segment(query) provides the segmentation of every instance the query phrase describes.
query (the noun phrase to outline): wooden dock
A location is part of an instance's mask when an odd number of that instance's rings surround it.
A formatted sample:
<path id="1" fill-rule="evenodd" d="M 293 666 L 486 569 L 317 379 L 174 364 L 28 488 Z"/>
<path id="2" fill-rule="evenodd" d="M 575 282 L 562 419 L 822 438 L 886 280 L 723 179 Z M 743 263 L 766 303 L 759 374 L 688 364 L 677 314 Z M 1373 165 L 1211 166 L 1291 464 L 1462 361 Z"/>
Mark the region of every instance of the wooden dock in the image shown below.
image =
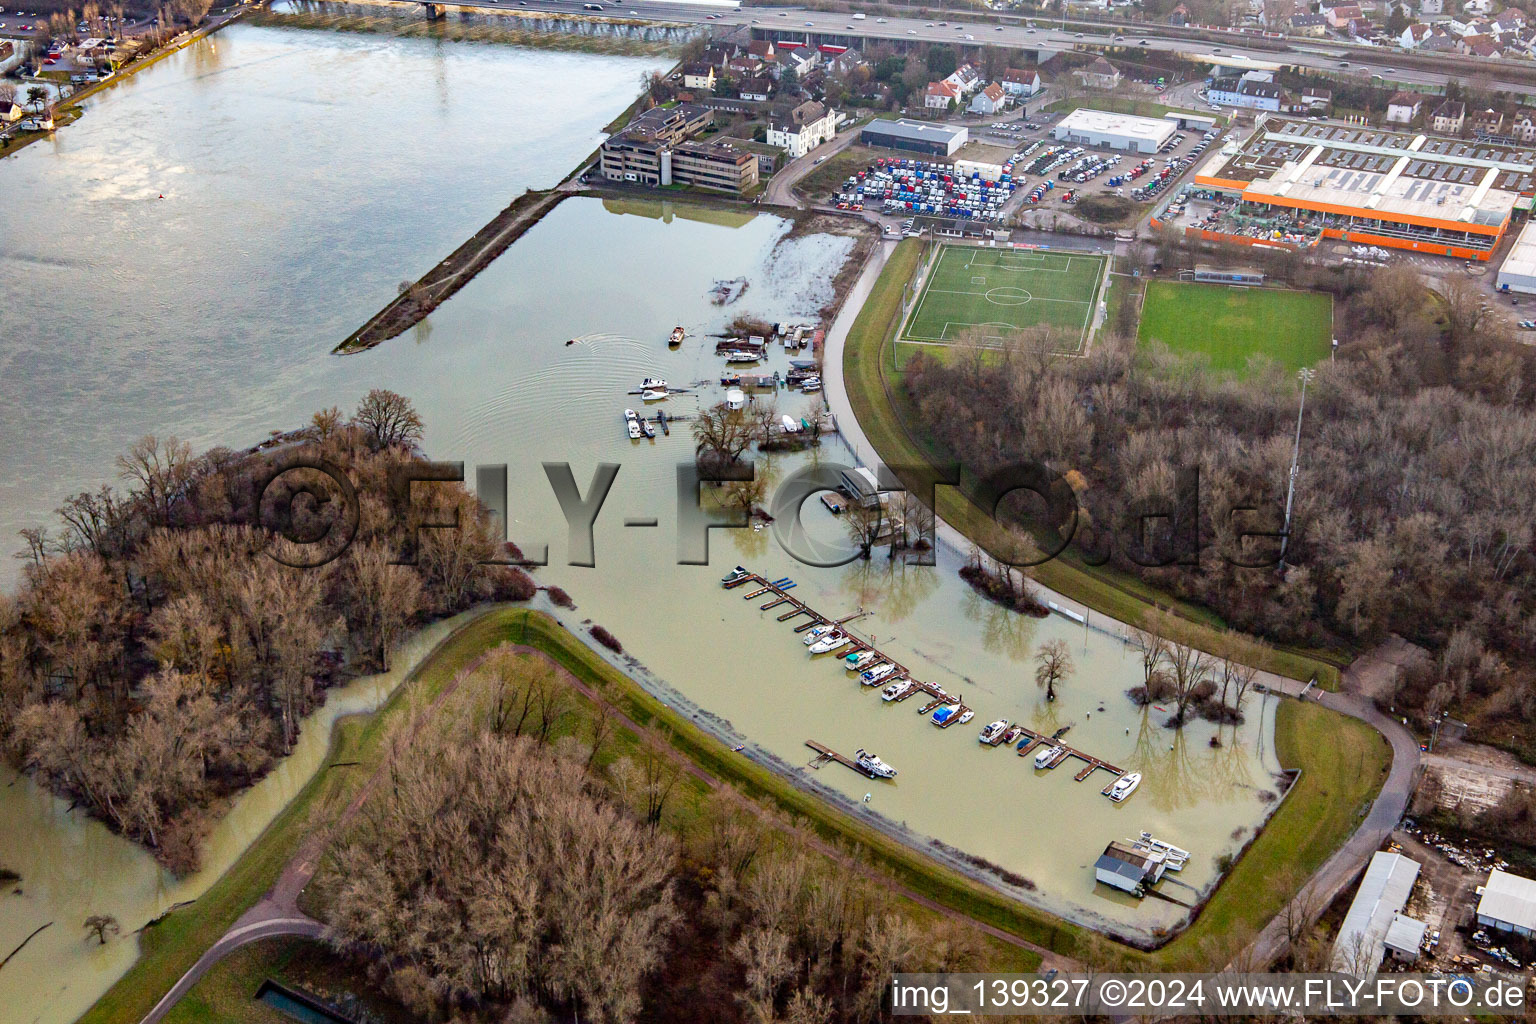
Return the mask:
<path id="1" fill-rule="evenodd" d="M 818 769 L 827 763 L 837 763 L 847 767 L 868 778 L 877 778 L 859 765 L 857 761 L 839 753 L 823 744 L 813 740 L 807 740 L 805 745 L 815 751 L 817 755 L 808 762 L 808 767 Z"/>
<path id="2" fill-rule="evenodd" d="M 803 615 L 807 620 L 793 626 L 793 632 L 799 634 L 819 626 L 829 625 L 844 630 L 851 642 L 839 651 L 838 661 L 844 665 L 847 654 L 870 651 L 878 656 L 874 664 L 887 661 L 895 670 L 884 685 L 904 679 L 910 680 L 914 686 L 896 702 L 923 693 L 929 697 L 918 712 L 927 715 L 946 705 L 955 707 L 955 711 L 938 727 L 947 728 L 956 723 L 970 708 L 963 704 L 960 696 L 951 694 L 936 684 L 916 678 L 908 667 L 846 629 L 845 625 L 869 614 L 862 609 L 840 618 L 823 615 L 788 592 L 797 585 L 790 578 L 769 579 L 754 572 L 745 571 L 721 583 L 726 590 L 749 587 L 742 600 L 750 600 L 768 595 L 770 599 L 758 607 L 762 612 L 785 606 L 787 610 L 775 617 L 782 623 Z M 1064 752 L 1048 767 L 1053 767 L 1070 758 L 1076 758 L 1084 764 L 1074 777 L 1081 782 L 1102 768 L 1116 779 L 1125 774 L 1124 769 L 1015 722 L 990 743 L 995 747 L 1025 737 L 1025 742 L 1017 748 L 1020 757 L 1028 755 L 1042 744 L 1060 746 Z M 812 768 L 833 760 L 861 772 L 857 763 L 814 741 L 806 744 L 817 752 Z"/>

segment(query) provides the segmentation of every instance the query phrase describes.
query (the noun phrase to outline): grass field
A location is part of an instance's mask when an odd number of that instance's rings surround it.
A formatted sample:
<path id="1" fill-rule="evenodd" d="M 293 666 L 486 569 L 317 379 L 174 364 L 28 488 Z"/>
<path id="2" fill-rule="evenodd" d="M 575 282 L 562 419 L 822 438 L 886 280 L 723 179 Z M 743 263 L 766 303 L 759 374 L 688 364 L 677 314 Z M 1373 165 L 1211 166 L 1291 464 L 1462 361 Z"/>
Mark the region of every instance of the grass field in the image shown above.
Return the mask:
<path id="1" fill-rule="evenodd" d="M 1203 355 L 1213 370 L 1244 374 L 1251 356 L 1262 353 L 1290 372 L 1308 366 L 1330 356 L 1332 332 L 1332 300 L 1328 294 L 1261 288 L 1238 288 L 1225 285 L 1151 280 L 1147 285 L 1138 340 L 1144 345 L 1158 340 L 1176 352 Z"/>
<path id="2" fill-rule="evenodd" d="M 1016 331 L 1039 326 L 1050 327 L 1058 336 L 1062 352 L 1079 352 L 1094 316 L 1105 265 L 1105 256 L 948 245 L 942 246 L 921 293 L 901 331 L 898 341 L 908 346 L 955 346 L 980 328 L 983 346 L 994 347 Z"/>

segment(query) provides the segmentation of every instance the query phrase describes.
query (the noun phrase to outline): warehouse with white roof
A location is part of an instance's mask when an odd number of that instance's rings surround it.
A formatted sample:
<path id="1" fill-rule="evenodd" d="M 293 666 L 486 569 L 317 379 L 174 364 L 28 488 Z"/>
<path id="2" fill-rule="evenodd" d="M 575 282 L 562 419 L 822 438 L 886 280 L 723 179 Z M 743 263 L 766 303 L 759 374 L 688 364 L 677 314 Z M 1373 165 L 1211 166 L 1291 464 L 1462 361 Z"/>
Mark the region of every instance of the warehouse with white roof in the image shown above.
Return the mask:
<path id="1" fill-rule="evenodd" d="M 1057 140 L 1079 145 L 1122 150 L 1139 153 L 1154 153 L 1178 130 L 1175 121 L 1163 118 L 1149 118 L 1084 108 L 1079 108 L 1070 113 L 1055 126 L 1052 136 Z"/>
<path id="2" fill-rule="evenodd" d="M 1339 929 L 1332 952 L 1332 969 L 1361 976 L 1372 976 L 1381 964 L 1394 922 L 1400 917 L 1419 874 L 1420 864 L 1398 853 L 1376 852 L 1367 868 L 1355 897 Z M 1402 927 L 1394 938 L 1400 943 L 1405 940 Z"/>
<path id="3" fill-rule="evenodd" d="M 1481 892 L 1476 914 L 1478 925 L 1525 936 L 1536 934 L 1536 881 L 1494 868 Z"/>
<path id="4" fill-rule="evenodd" d="M 1521 231 L 1502 264 L 1497 275 L 1497 287 L 1502 291 L 1536 295 L 1536 219 L 1527 223 Z"/>

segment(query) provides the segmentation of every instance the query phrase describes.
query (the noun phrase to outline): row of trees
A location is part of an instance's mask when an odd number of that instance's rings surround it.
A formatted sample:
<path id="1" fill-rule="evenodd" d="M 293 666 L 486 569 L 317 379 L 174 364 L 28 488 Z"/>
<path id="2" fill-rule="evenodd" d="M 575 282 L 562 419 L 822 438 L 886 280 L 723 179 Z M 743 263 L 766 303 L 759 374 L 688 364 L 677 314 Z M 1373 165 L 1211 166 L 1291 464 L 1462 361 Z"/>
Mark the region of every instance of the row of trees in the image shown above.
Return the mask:
<path id="1" fill-rule="evenodd" d="M 1483 301 L 1471 284 L 1453 279 L 1433 300 L 1409 268 L 1394 268 L 1340 282 L 1338 359 L 1320 365 L 1308 395 L 1286 572 L 1277 572 L 1278 542 L 1254 534 L 1281 529 L 1297 414 L 1296 382 L 1259 356 L 1242 379 L 1212 375 L 1204 365 L 1156 347 L 1139 350 L 1130 338 L 1104 338 L 1085 359 L 1056 359 L 1048 334 L 1025 336 L 1003 351 L 961 348 L 953 359 L 915 358 L 904 377 L 924 428 L 978 476 L 1024 460 L 1043 463 L 1070 482 L 1077 504 L 1075 550 L 1216 610 L 1230 625 L 1280 642 L 1319 646 L 1368 645 L 1395 631 L 1435 651 L 1440 704 L 1483 700 L 1507 688 L 1525 694 L 1536 640 L 1531 543 L 1536 494 L 1536 360 L 1488 319 Z M 1005 503 L 1005 518 L 1038 526 L 1039 509 Z M 1198 468 L 1198 508 L 1188 502 L 1189 468 Z M 1411 707 L 1431 694 L 1404 694 Z M 1197 561 L 1187 545 L 1196 536 L 1200 544 Z"/>
<path id="2" fill-rule="evenodd" d="M 59 508 L 60 529 L 28 529 L 24 583 L 15 598 L 0 598 L 0 743 L 11 758 L 121 831 L 148 844 L 174 869 L 192 867 L 207 804 L 249 784 L 294 743 L 302 717 L 342 675 L 385 668 L 391 650 L 413 626 L 489 598 L 527 598 L 535 588 L 521 569 L 484 564 L 505 556 L 481 505 L 458 484 L 417 485 L 407 505 L 388 485 L 391 473 L 417 460 L 422 422 L 403 396 L 376 390 L 347 418 L 334 408 L 315 415 L 312 424 L 261 454 L 239 454 L 220 449 L 197 456 L 176 438 L 144 438 L 118 460 L 127 492 L 108 487 L 75 495 Z M 300 568 L 316 546 L 289 540 L 331 540 L 346 525 L 348 501 L 335 482 L 317 470 L 289 469 L 260 494 L 260 485 L 295 454 L 337 466 L 356 488 L 356 537 L 326 565 Z M 458 519 L 459 529 L 417 529 Z"/>
<path id="3" fill-rule="evenodd" d="M 459 688 L 494 713 L 474 716 L 469 729 L 406 722 L 393 740 L 389 774 L 318 880 L 335 947 L 365 963 L 376 981 L 417 1019 L 516 1022 L 665 1020 L 674 1024 L 851 1024 L 881 1019 L 881 1001 L 893 971 L 979 969 L 975 931 L 949 922 L 919 925 L 897 909 L 887 892 L 842 851 L 825 849 L 816 835 L 727 789 L 674 799 L 683 772 L 663 736 L 648 734 L 617 740 L 611 717 L 579 713 L 566 690 L 552 730 L 529 726 L 544 713 L 519 714 L 529 696 L 570 685 L 546 663 L 503 646 L 486 657 Z"/>

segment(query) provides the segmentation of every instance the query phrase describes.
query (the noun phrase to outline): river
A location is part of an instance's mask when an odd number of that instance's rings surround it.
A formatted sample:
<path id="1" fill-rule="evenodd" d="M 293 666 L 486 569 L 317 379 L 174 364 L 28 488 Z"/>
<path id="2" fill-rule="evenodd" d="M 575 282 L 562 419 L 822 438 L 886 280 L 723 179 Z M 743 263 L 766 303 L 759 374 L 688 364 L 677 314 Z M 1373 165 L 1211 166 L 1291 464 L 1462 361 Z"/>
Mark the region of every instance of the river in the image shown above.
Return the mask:
<path id="1" fill-rule="evenodd" d="M 1182 878 L 1190 899 L 1274 806 L 1273 709 L 1256 696 L 1240 730 L 1197 723 L 1175 734 L 1126 700 L 1138 659 L 1117 640 L 1058 618 L 1031 620 L 979 600 L 955 575 L 961 554 L 942 552 L 938 568 L 901 567 L 883 559 L 827 570 L 797 564 L 763 531 L 711 531 L 712 567 L 677 566 L 675 466 L 692 457 L 687 430 L 638 444 L 623 436 L 622 413 L 642 375 L 686 385 L 719 377 L 710 333 L 738 313 L 809 322 L 832 295 L 830 282 L 853 243 L 837 235 L 795 233 L 784 219 L 656 201 L 567 200 L 417 330 L 358 357 L 330 357 L 328 349 L 526 186 L 553 184 L 589 151 L 655 61 L 237 25 L 108 92 L 78 124 L 0 164 L 0 188 L 11 209 L 0 245 L 0 387 L 13 429 L 0 456 L 0 536 L 44 519 L 64 495 L 112 478 L 114 454 L 144 431 L 174 432 L 198 445 L 248 443 L 332 403 L 349 409 L 370 386 L 409 394 L 428 422 L 426 448 L 438 458 L 510 467 L 512 536 L 527 549 L 548 542 L 552 563 L 539 576 L 567 587 L 580 606 L 570 622 L 590 619 L 614 631 L 657 690 L 748 746 L 742 754 L 802 766 L 810 738 L 847 753 L 868 746 L 902 771 L 894 782 L 874 783 L 834 764 L 808 775 L 866 813 L 1027 876 L 1035 903 L 1077 919 L 1146 933 L 1178 922 L 1178 906 L 1114 895 L 1093 882 L 1091 865 L 1106 842 L 1147 829 L 1195 853 Z M 60 921 L 0 974 L 0 1005 L 37 1007 L 37 1022 L 69 1021 L 132 962 L 131 941 L 92 948 L 78 925 L 83 911 L 113 913 L 130 929 L 205 886 L 207 875 L 171 884 L 141 851 L 61 808 L 24 779 L 4 778 L 0 861 L 23 872 L 22 896 L 0 896 L 0 947 L 8 948 L 44 919 Z M 963 694 L 977 720 L 942 732 L 914 714 L 916 701 L 886 706 L 823 658 L 810 662 L 788 625 L 716 583 L 737 562 L 799 582 L 795 594 L 828 614 L 866 613 L 857 624 L 922 676 Z M 1099 797 L 1104 775 L 1076 784 L 1071 768 L 1038 774 L 1009 750 L 980 747 L 975 731 L 1002 716 L 1051 730 L 1070 724 L 1072 744 L 1147 775 L 1140 792 L 1122 806 Z M 601 460 L 622 466 L 596 527 L 596 567 L 568 567 L 564 523 L 539 463 L 567 461 L 583 490 Z M 237 806 L 210 849 L 208 873 L 227 863 L 313 769 L 316 753 Z M 1036 645 L 1054 637 L 1070 642 L 1077 669 L 1054 705 L 1044 701 L 1031 676 Z M 717 308 L 707 294 L 715 279 L 748 278 L 740 301 Z M 684 416 L 721 396 L 712 384 L 666 403 Z M 839 523 L 810 505 L 809 529 L 836 541 Z M 305 742 L 320 750 L 334 706 L 305 728 Z M 808 412 L 812 399 L 779 395 L 781 412 Z M 679 351 L 664 344 L 674 323 L 690 332 Z M 626 517 L 656 517 L 657 528 L 625 528 Z M 779 457 L 770 471 L 779 478 L 802 458 Z"/>

